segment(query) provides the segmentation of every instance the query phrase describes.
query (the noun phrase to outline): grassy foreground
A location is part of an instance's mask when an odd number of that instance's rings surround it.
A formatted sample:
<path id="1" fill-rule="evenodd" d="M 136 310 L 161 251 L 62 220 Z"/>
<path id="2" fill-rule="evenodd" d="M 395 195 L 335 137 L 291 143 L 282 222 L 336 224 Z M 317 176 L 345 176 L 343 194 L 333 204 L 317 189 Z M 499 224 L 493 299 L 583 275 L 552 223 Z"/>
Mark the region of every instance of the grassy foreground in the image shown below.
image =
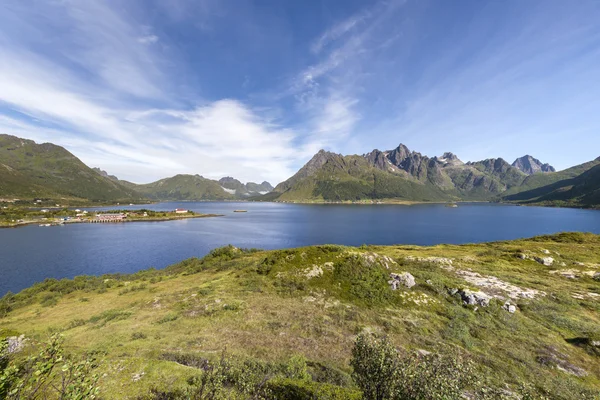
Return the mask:
<path id="1" fill-rule="evenodd" d="M 528 398 L 582 399 L 600 396 L 600 236 L 576 232 L 515 241 L 455 246 L 365 246 L 358 248 L 328 245 L 276 251 L 241 250 L 231 246 L 216 250 L 202 259 L 190 259 L 162 270 L 147 270 L 135 274 L 76 278 L 72 280 L 47 280 L 15 295 L 9 294 L 0 299 L 0 337 L 24 335 L 29 339 L 24 354 L 55 332 L 63 333 L 65 352 L 76 355 L 91 351 L 100 356 L 99 376 L 100 396 L 107 399 L 137 399 L 151 392 L 172 393 L 187 386 L 189 379 L 203 374 L 207 360 L 217 362 L 224 354 L 242 365 L 253 365 L 252 373 L 258 383 L 283 382 L 288 394 L 277 398 L 360 398 L 360 391 L 351 377 L 350 357 L 357 335 L 366 332 L 385 337 L 403 353 L 428 352 L 473 361 L 477 384 L 465 390 L 474 398 L 483 398 L 481 388 L 495 389 L 487 398 L 521 398 L 520 385 L 529 385 Z M 392 290 L 388 282 L 392 272 L 413 274 L 417 285 Z M 490 297 L 489 306 L 465 304 L 464 288 Z M 314 385 L 328 388 L 329 395 L 300 396 L 297 388 Z M 239 382 L 230 383 L 229 398 L 245 398 Z M 508 303 L 517 307 L 514 313 L 507 312 Z M 290 375 L 291 369 L 306 371 Z"/>

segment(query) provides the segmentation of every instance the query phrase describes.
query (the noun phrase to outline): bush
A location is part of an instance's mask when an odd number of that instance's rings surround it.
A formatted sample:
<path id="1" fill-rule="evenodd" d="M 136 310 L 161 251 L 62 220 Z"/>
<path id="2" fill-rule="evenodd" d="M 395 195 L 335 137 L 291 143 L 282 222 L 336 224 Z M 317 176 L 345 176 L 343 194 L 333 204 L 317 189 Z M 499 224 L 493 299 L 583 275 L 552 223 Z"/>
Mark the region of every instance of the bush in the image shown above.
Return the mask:
<path id="1" fill-rule="evenodd" d="M 401 400 L 449 399 L 461 398 L 464 390 L 475 384 L 473 363 L 458 354 L 448 357 L 432 354 L 424 356 L 411 354 L 401 357 L 397 351 L 386 338 L 378 339 L 368 334 L 362 334 L 357 337 L 352 353 L 351 365 L 354 369 L 353 376 L 357 385 L 363 392 L 363 399 L 370 400 L 396 399 Z"/>
<path id="2" fill-rule="evenodd" d="M 178 315 L 174 313 L 169 313 L 157 321 L 158 324 L 162 324 L 174 321 L 178 319 Z"/>
<path id="3" fill-rule="evenodd" d="M 397 351 L 387 339 L 378 339 L 369 334 L 360 334 L 356 339 L 352 354 L 351 365 L 353 369 L 353 377 L 357 385 L 363 391 L 363 399 L 368 400 L 382 400 L 395 398 L 395 386 L 400 373 L 400 368 L 399 359 Z"/>
<path id="4" fill-rule="evenodd" d="M 79 360 L 64 354 L 62 346 L 63 341 L 61 335 L 53 335 L 47 343 L 35 354 L 20 362 L 11 359 L 7 353 L 6 340 L 0 344 L 0 399 L 29 399 L 56 398 L 68 400 L 91 399 L 98 399 L 99 391 L 97 384 L 99 376 L 93 372 L 98 367 L 94 355 L 87 355 Z"/>
<path id="5" fill-rule="evenodd" d="M 133 332 L 131 336 L 131 340 L 146 339 L 147 337 L 147 335 L 142 332 Z"/>
<path id="6" fill-rule="evenodd" d="M 371 265 L 367 265 L 362 257 L 354 255 L 335 263 L 334 268 L 334 279 L 341 283 L 342 291 L 342 295 L 350 295 L 350 299 L 359 301 L 370 306 L 387 302 L 391 300 L 392 296 L 392 292 L 389 288 L 388 282 L 390 273 L 378 264 Z"/>
<path id="7" fill-rule="evenodd" d="M 284 378 L 276 378 L 267 382 L 266 387 L 266 391 L 270 399 L 287 400 L 357 400 L 361 399 L 361 395 L 358 391 L 329 384 L 320 383 L 309 380 L 303 380 Z"/>
<path id="8" fill-rule="evenodd" d="M 401 368 L 396 389 L 396 398 L 403 399 L 428 399 L 432 398 L 445 399 L 461 398 L 464 390 L 474 384 L 474 363 L 458 355 L 447 357 L 434 354 L 423 356 L 412 353 L 400 361 Z"/>

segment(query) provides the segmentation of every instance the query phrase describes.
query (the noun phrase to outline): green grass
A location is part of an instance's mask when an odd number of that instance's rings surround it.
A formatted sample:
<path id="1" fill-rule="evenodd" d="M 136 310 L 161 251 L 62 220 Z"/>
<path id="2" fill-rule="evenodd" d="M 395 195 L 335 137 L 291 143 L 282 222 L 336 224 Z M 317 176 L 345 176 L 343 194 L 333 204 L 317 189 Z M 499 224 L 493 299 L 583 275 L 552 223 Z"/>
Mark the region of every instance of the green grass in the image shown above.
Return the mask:
<path id="1" fill-rule="evenodd" d="M 570 233 L 523 240 L 472 245 L 406 246 L 318 246 L 276 251 L 241 250 L 231 246 L 215 250 L 202 259 L 190 259 L 162 270 L 149 270 L 133 274 L 46 281 L 0 300 L 0 335 L 26 334 L 34 343 L 59 330 L 65 337 L 65 350 L 76 354 L 92 350 L 104 355 L 100 381 L 102 398 L 131 398 L 155 390 L 170 391 L 185 387 L 187 379 L 197 375 L 205 360 L 217 360 L 224 350 L 242 364 L 262 365 L 247 371 L 274 371 L 269 385 L 286 393 L 325 393 L 329 396 L 353 396 L 357 391 L 350 378 L 350 352 L 357 334 L 365 331 L 387 336 L 402 351 L 425 350 L 442 354 L 463 354 L 473 360 L 482 386 L 516 389 L 521 382 L 532 385 L 536 393 L 550 392 L 555 399 L 575 399 L 600 390 L 600 359 L 592 341 L 600 339 L 600 300 L 588 293 L 600 294 L 600 283 L 586 275 L 573 280 L 549 272 L 559 269 L 600 270 L 600 235 Z M 453 259 L 453 268 L 493 276 L 519 287 L 543 291 L 547 294 L 533 299 L 514 299 L 519 311 L 512 315 L 502 309 L 503 300 L 492 300 L 488 308 L 464 306 L 460 298 L 449 293 L 448 288 L 479 288 L 434 261 L 418 261 L 407 257 L 444 257 Z M 417 283 L 412 289 L 391 291 L 387 284 L 387 273 L 407 271 L 414 275 Z M 310 381 L 285 376 L 285 368 L 297 357 L 305 358 Z M 523 253 L 543 256 L 543 249 L 551 252 L 557 263 L 551 267 L 517 257 Z M 579 377 L 562 370 L 583 371 L 588 375 Z M 144 372 L 143 377 L 134 383 L 131 376 Z M 307 277 L 319 266 L 323 272 Z M 391 257 L 397 264 L 387 261 L 383 256 Z M 585 293 L 583 300 L 572 296 Z"/>

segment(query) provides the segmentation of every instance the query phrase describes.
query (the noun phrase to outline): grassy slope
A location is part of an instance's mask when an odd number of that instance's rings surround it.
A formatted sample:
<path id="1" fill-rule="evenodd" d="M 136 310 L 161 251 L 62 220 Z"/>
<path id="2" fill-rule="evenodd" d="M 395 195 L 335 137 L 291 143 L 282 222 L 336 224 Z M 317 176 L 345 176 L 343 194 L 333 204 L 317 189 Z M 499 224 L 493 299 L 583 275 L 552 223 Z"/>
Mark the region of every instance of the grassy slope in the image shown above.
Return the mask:
<path id="1" fill-rule="evenodd" d="M 48 143 L 42 144 L 8 135 L 0 135 L 0 198 L 15 197 L 23 199 L 42 198 L 71 198 L 88 199 L 98 201 L 107 201 L 139 199 L 140 195 L 134 191 L 96 173 L 64 148 Z"/>
<path id="2" fill-rule="evenodd" d="M 574 206 L 595 207 L 600 207 L 600 165 L 596 165 L 576 177 L 560 180 L 551 184 L 509 196 L 505 197 L 506 200 L 527 203 Z"/>
<path id="3" fill-rule="evenodd" d="M 575 345 L 575 338 L 600 339 L 600 301 L 587 293 L 600 294 L 600 283 L 587 276 L 572 280 L 548 272 L 555 269 L 568 268 L 599 271 L 600 237 L 588 234 L 565 234 L 517 241 L 457 246 L 443 245 L 431 247 L 397 246 L 354 248 L 338 246 L 320 246 L 288 250 L 246 253 L 233 248 L 223 250 L 202 260 L 191 259 L 161 271 L 146 271 L 135 275 L 80 279 L 76 281 L 49 281 L 26 290 L 11 300 L 13 309 L 0 322 L 5 334 L 23 333 L 39 340 L 52 331 L 64 331 L 68 351 L 97 350 L 106 353 L 101 384 L 104 398 L 131 398 L 154 387 L 171 388 L 184 384 L 187 377 L 198 374 L 197 370 L 161 358 L 164 353 L 193 354 L 213 358 L 226 348 L 230 354 L 269 361 L 283 361 L 298 353 L 312 361 L 349 372 L 348 362 L 355 334 L 364 330 L 386 334 L 399 347 L 451 353 L 460 348 L 473 357 L 488 385 L 515 387 L 516 382 L 528 381 L 552 391 L 554 398 L 577 399 L 579 389 L 600 390 L 600 350 Z M 519 310 L 513 315 L 501 309 L 503 302 L 494 300 L 488 308 L 467 307 L 457 298 L 448 294 L 447 288 L 474 287 L 452 272 L 432 262 L 408 261 L 406 257 L 452 257 L 454 267 L 494 276 L 518 286 L 546 291 L 547 295 L 533 300 L 516 300 Z M 353 270 L 352 261 L 356 252 L 391 256 L 398 262 L 390 271 L 408 271 L 415 276 L 418 285 L 409 290 L 390 291 L 385 281 L 388 272 L 377 261 Z M 549 267 L 516 257 L 523 252 L 544 256 L 542 249 L 550 250 L 557 263 L 564 262 L 567 267 Z M 557 368 L 556 357 L 587 371 L 587 377 L 578 378 Z M 323 266 L 323 276 L 309 279 L 305 274 L 315 265 Z M 133 375 L 141 372 L 145 374 L 137 383 L 132 380 Z M 587 263 L 588 267 L 576 266 L 575 262 Z M 415 303 L 426 297 L 429 303 Z M 577 294 L 584 294 L 584 299 L 573 298 Z"/>
<path id="4" fill-rule="evenodd" d="M 170 178 L 166 178 L 149 184 L 135 185 L 135 189 L 149 198 L 160 200 L 225 200 L 234 199 L 235 196 L 223 190 L 218 182 L 204 178 L 198 175 L 177 175 Z"/>

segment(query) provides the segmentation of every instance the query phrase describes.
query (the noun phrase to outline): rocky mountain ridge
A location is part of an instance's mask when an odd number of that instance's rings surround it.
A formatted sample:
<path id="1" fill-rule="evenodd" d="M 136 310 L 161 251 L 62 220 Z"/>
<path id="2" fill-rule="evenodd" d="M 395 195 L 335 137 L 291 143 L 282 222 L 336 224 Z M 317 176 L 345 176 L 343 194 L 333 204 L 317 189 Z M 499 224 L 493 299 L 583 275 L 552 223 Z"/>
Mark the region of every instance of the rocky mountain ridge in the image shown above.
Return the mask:
<path id="1" fill-rule="evenodd" d="M 586 163 L 563 172 L 555 172 L 553 167 L 530 156 L 525 156 L 518 159 L 511 165 L 502 158 L 494 158 L 473 162 L 464 162 L 451 152 L 447 152 L 440 156 L 430 157 L 410 149 L 401 143 L 396 149 L 384 151 L 376 149 L 361 156 L 345 156 L 321 150 L 292 177 L 278 185 L 268 200 L 291 201 L 355 201 L 389 199 L 412 201 L 488 201 L 501 199 L 504 193 L 512 194 L 540 187 L 567 178 L 572 178 L 574 172 L 581 173 L 594 166 L 595 162 Z"/>

